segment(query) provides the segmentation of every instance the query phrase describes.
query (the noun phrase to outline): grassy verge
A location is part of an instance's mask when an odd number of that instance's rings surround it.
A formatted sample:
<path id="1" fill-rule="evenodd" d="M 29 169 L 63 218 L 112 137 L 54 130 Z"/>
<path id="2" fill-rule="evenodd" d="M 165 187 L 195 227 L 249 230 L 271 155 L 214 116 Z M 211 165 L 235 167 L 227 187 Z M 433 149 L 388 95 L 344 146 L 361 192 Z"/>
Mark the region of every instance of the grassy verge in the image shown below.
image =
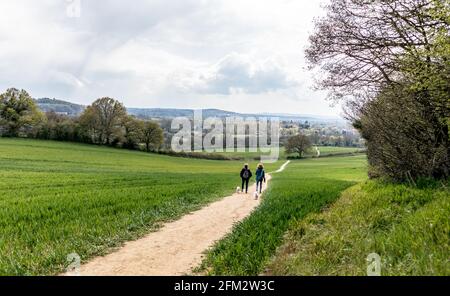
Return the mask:
<path id="1" fill-rule="evenodd" d="M 450 275 L 449 248 L 450 228 L 450 190 L 441 184 L 433 184 L 423 187 L 410 187 L 405 185 L 387 184 L 377 181 L 370 181 L 348 189 L 339 200 L 326 212 L 312 215 L 292 226 L 283 244 L 269 265 L 270 274 L 283 275 L 365 275 L 367 271 L 367 257 L 371 252 L 381 255 L 381 275 Z"/>
<path id="2" fill-rule="evenodd" d="M 53 274 L 64 270 L 68 253 L 77 252 L 84 261 L 94 256 L 102 254 L 128 240 L 136 238 L 155 228 L 162 222 L 172 220 L 230 193 L 239 185 L 240 162 L 200 160 L 177 158 L 139 152 L 80 144 L 20 139 L 0 139 L 0 275 L 42 275 Z M 269 164 L 268 170 L 276 169 L 280 164 Z M 251 166 L 257 166 L 255 161 Z"/>
<path id="3" fill-rule="evenodd" d="M 366 168 L 366 162 L 365 157 L 357 156 L 358 157 L 314 159 L 292 162 L 284 172 L 278 174 L 274 174 L 271 186 L 265 194 L 261 206 L 250 216 L 235 227 L 231 234 L 216 244 L 208 253 L 199 271 L 205 272 L 212 275 L 256 275 L 262 272 L 267 262 L 281 243 L 283 239 L 283 235 L 291 224 L 312 212 L 317 212 L 337 199 L 343 190 L 365 178 Z"/>

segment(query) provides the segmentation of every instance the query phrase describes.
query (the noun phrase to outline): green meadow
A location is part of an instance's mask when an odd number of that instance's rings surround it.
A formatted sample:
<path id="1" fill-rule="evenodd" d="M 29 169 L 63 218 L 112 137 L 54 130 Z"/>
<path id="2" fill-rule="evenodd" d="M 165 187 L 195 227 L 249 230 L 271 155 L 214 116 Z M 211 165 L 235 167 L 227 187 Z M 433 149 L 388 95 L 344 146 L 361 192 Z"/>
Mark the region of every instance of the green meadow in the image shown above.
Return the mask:
<path id="1" fill-rule="evenodd" d="M 72 143 L 0 138 L 0 275 L 36 275 L 54 274 L 64 270 L 68 253 L 77 252 L 83 260 L 102 254 L 128 240 L 136 238 L 151 230 L 156 229 L 161 222 L 176 219 L 187 213 L 233 192 L 239 184 L 239 173 L 242 163 L 230 161 L 215 161 L 178 158 L 125 150 Z M 281 164 L 268 164 L 266 170 L 275 170 Z M 255 161 L 251 166 L 257 166 Z"/>
<path id="2" fill-rule="evenodd" d="M 368 255 L 374 253 L 381 257 L 381 275 L 450 275 L 450 263 L 448 259 L 450 252 L 450 183 L 424 180 L 414 185 L 388 183 L 381 180 L 367 180 L 366 156 L 318 158 L 293 161 L 285 171 L 274 175 L 271 186 L 264 195 L 262 204 L 253 214 L 236 226 L 232 232 L 207 252 L 206 258 L 198 271 L 212 275 L 367 275 Z"/>
<path id="3" fill-rule="evenodd" d="M 320 153 L 320 157 L 341 156 L 350 156 L 353 154 L 363 153 L 366 149 L 355 147 L 346 147 L 324 146 L 318 146 Z M 237 159 L 250 160 L 258 159 L 261 155 L 269 155 L 268 153 L 252 152 L 247 151 L 243 152 L 225 152 L 213 153 L 220 155 L 233 159 Z M 286 153 L 284 147 L 281 147 L 279 153 L 279 159 L 286 159 L 289 157 L 297 157 L 297 154 L 290 154 Z M 315 148 L 311 148 L 303 157 L 308 158 L 315 157 L 317 154 Z"/>
<path id="4" fill-rule="evenodd" d="M 95 256 L 105 254 L 122 245 L 126 241 L 138 238 L 151 231 L 157 230 L 162 223 L 180 218 L 185 214 L 230 194 L 240 185 L 239 174 L 242 161 L 221 161 L 175 157 L 82 144 L 32 140 L 0 138 L 0 275 L 51 275 L 63 272 L 67 264 L 67 255 L 74 252 L 80 255 L 83 263 Z M 212 275 L 364 275 L 367 269 L 367 254 L 376 253 L 382 257 L 382 275 L 449 275 L 450 195 L 448 182 L 425 181 L 412 185 L 386 183 L 379 180 L 367 180 L 367 162 L 365 154 L 356 156 L 313 158 L 292 161 L 282 173 L 274 173 L 270 186 L 263 196 L 262 204 L 248 217 L 236 225 L 230 233 L 207 251 L 205 259 L 197 271 Z M 266 165 L 266 171 L 272 172 L 279 168 L 284 161 Z M 251 169 L 257 165 L 256 161 L 250 160 Z"/>
<path id="5" fill-rule="evenodd" d="M 343 190 L 362 181 L 366 178 L 367 173 L 365 156 L 354 156 L 352 157 L 343 157 L 316 159 L 308 159 L 291 162 L 285 171 L 273 175 L 271 185 L 264 195 L 262 204 L 253 214 L 237 225 L 229 235 L 214 246 L 207 254 L 206 258 L 198 271 L 213 275 L 257 275 L 261 273 L 278 246 L 282 243 L 284 233 L 297 221 L 303 218 L 310 213 L 320 211 L 338 199 Z"/>

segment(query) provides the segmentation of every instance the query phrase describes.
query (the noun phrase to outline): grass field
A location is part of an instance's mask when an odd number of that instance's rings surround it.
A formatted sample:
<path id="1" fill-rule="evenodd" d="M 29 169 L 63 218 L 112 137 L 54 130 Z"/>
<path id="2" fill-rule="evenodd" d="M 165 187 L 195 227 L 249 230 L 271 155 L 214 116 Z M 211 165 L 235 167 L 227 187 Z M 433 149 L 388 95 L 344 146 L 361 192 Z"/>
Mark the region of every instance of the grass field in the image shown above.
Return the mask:
<path id="1" fill-rule="evenodd" d="M 364 149 L 355 147 L 344 147 L 322 146 L 318 146 L 322 157 L 343 155 L 347 156 L 353 153 L 360 153 L 364 151 Z M 233 158 L 237 158 L 247 160 L 253 160 L 258 158 L 265 153 L 254 152 L 245 152 L 227 152 L 215 153 L 226 157 Z M 279 159 L 285 159 L 289 156 L 298 156 L 295 154 L 287 154 L 284 149 L 284 147 L 280 147 L 280 152 Z M 313 148 L 305 154 L 305 157 L 309 157 L 316 156 L 316 150 Z"/>
<path id="2" fill-rule="evenodd" d="M 182 215 L 233 191 L 239 183 L 240 162 L 216 161 L 176 158 L 131 151 L 71 143 L 0 138 L 0 275 L 41 275 L 58 273 L 65 268 L 67 254 L 77 252 L 84 261 L 93 256 L 101 254 L 127 240 L 133 239 L 156 227 L 160 222 L 175 219 Z M 280 164 L 269 164 L 267 170 L 274 170 Z"/>
<path id="3" fill-rule="evenodd" d="M 375 253 L 381 257 L 381 275 L 450 275 L 450 190 L 447 184 L 428 182 L 417 187 L 398 184 L 388 184 L 378 181 L 369 181 L 351 188 L 344 192 L 343 196 L 326 212 L 312 215 L 292 226 L 283 244 L 269 265 L 270 273 L 280 275 L 367 275 L 367 259 L 368 254 Z"/>
<path id="4" fill-rule="evenodd" d="M 319 211 L 337 199 L 343 190 L 365 179 L 367 173 L 365 156 L 353 156 L 355 157 L 312 159 L 293 161 L 284 172 L 273 175 L 272 183 L 265 195 L 261 206 L 250 216 L 235 227 L 232 233 L 218 243 L 209 251 L 205 260 L 199 270 L 214 275 L 256 275 L 261 273 L 278 246 L 282 243 L 284 233 L 293 225 L 310 213 Z"/>
<path id="5" fill-rule="evenodd" d="M 380 180 L 366 180 L 366 159 L 362 156 L 303 160 L 292 162 L 284 172 L 275 175 L 261 206 L 249 217 L 234 228 L 233 232 L 214 246 L 208 253 L 199 271 L 214 275 L 257 275 L 262 273 L 272 275 L 367 275 L 367 255 L 375 253 L 381 256 L 381 275 L 450 275 L 450 197 L 449 182 L 421 181 L 415 186 L 388 183 Z"/>
<path id="6" fill-rule="evenodd" d="M 0 275 L 43 275 L 60 273 L 66 267 L 68 254 L 75 252 L 85 261 L 157 228 L 161 223 L 179 218 L 184 214 L 231 193 L 240 182 L 238 173 L 242 165 L 241 161 L 220 161 L 180 158 L 82 144 L 0 138 Z M 263 273 L 279 275 L 364 275 L 367 267 L 366 256 L 371 253 L 378 253 L 382 259 L 382 275 L 449 275 L 450 201 L 449 183 L 424 182 L 415 187 L 366 180 L 367 164 L 365 155 L 344 157 L 330 157 L 292 161 L 285 171 L 275 174 L 261 204 L 249 217 L 234 227 L 233 231 L 210 250 L 199 270 L 212 275 L 255 275 Z M 282 163 L 266 164 L 266 171 L 275 171 Z M 249 164 L 254 168 L 257 162 L 253 161 Z"/>

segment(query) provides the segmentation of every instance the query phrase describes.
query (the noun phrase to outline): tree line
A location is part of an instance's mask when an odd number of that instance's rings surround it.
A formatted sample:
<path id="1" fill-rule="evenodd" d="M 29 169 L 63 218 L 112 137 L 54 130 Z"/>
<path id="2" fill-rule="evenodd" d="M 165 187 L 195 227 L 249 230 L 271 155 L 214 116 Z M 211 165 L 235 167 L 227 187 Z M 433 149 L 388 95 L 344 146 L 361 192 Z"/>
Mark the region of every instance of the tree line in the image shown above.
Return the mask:
<path id="1" fill-rule="evenodd" d="M 450 174 L 450 142 L 449 138 L 450 118 L 450 2 L 439 0 L 388 0 L 384 1 L 362 0 L 332 0 L 327 7 L 327 15 L 316 22 L 315 31 L 310 37 L 310 45 L 306 52 L 306 56 L 311 68 L 320 68 L 324 74 L 318 82 L 317 87 L 329 91 L 331 99 L 347 102 L 347 118 L 351 120 L 366 141 L 370 168 L 370 177 L 386 177 L 399 181 L 413 181 L 422 178 L 446 179 Z"/>
<path id="2" fill-rule="evenodd" d="M 77 117 L 63 115 L 52 112 L 42 113 L 32 98 L 25 90 L 10 88 L 0 95 L 0 135 L 6 137 L 22 137 L 63 141 L 69 141 L 111 146 L 132 149 L 150 151 L 158 150 L 163 142 L 163 132 L 157 122 L 141 120 L 128 114 L 124 105 L 115 99 L 106 97 L 98 99 L 85 109 L 81 115 Z"/>

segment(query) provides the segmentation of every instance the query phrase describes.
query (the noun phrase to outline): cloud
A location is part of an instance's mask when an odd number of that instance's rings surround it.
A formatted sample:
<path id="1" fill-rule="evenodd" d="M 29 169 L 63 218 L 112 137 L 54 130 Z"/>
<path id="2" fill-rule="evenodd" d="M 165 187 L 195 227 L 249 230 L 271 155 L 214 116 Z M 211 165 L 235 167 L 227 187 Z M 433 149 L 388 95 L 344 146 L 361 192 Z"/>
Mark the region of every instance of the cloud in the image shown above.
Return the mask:
<path id="1" fill-rule="evenodd" d="M 252 57 L 235 53 L 231 53 L 223 58 L 218 62 L 210 67 L 203 73 L 199 73 L 195 80 L 187 81 L 187 85 L 182 86 L 183 91 L 191 91 L 203 94 L 214 94 L 229 95 L 237 93 L 259 94 L 288 88 L 297 86 L 298 82 L 294 78 L 289 76 L 289 74 L 280 63 L 273 59 L 262 60 L 258 60 Z"/>
<path id="2" fill-rule="evenodd" d="M 323 107 L 322 93 L 314 93 L 309 90 L 311 78 L 308 73 L 301 70 L 304 64 L 301 52 L 307 41 L 308 32 L 312 27 L 312 18 L 321 12 L 319 1 L 269 0 L 263 2 L 258 0 L 145 0 L 126 2 L 119 0 L 107 0 L 101 1 L 81 0 L 81 18 L 70 18 L 67 14 L 68 0 L 5 0 L 0 2 L 0 11 L 4 12 L 0 21 L 0 91 L 12 86 L 27 89 L 34 97 L 55 97 L 88 104 L 98 97 L 108 95 L 119 99 L 129 106 L 156 107 L 217 107 L 233 109 L 237 101 L 244 98 L 257 106 L 258 98 L 264 97 L 267 103 L 271 97 L 288 105 L 261 106 L 261 111 L 283 111 L 286 106 L 301 105 L 305 100 L 314 98 L 321 101 L 321 113 L 335 112 Z"/>

